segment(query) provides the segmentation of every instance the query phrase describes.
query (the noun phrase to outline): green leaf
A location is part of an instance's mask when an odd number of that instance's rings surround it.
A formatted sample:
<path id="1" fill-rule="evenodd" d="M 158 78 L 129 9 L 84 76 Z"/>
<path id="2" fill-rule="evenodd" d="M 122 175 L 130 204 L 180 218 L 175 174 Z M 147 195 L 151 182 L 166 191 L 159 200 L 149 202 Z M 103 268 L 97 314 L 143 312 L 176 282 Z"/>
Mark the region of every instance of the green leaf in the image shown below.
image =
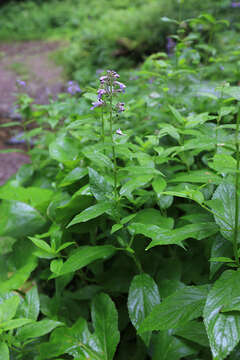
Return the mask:
<path id="1" fill-rule="evenodd" d="M 85 176 L 86 176 L 88 172 L 86 168 L 77 167 L 72 170 L 72 171 L 67 174 L 61 182 L 60 185 L 60 187 L 63 187 L 68 186 L 81 179 Z"/>
<path id="2" fill-rule="evenodd" d="M 167 184 L 163 177 L 159 176 L 157 177 L 153 180 L 152 185 L 153 188 L 156 193 L 161 193 L 165 188 Z"/>
<path id="3" fill-rule="evenodd" d="M 118 343 L 120 339 L 120 334 L 118 330 L 118 316 L 116 308 L 112 300 L 107 294 L 102 293 L 95 296 L 92 303 L 91 313 L 93 325 L 95 330 L 95 334 L 98 338 L 102 348 L 103 352 L 102 360 L 112 360 Z"/>
<path id="4" fill-rule="evenodd" d="M 37 320 L 39 313 L 40 308 L 40 304 L 37 286 L 33 286 L 29 291 L 27 291 L 25 298 L 23 302 L 20 306 L 20 314 L 28 319 Z"/>
<path id="5" fill-rule="evenodd" d="M 0 211 L 1 215 L 0 222 L 0 235 L 6 235 L 19 238 L 34 234 L 40 232 L 43 227 L 46 223 L 45 219 L 32 207 L 26 203 L 15 201 L 10 201 L 4 200 L 0 205 Z"/>
<path id="6" fill-rule="evenodd" d="M 51 254 L 55 253 L 55 251 L 50 247 L 48 243 L 35 237 L 28 237 L 37 247 Z"/>
<path id="7" fill-rule="evenodd" d="M 2 323 L 12 319 L 15 315 L 20 301 L 20 297 L 18 296 L 12 296 L 0 304 L 0 322 Z"/>
<path id="8" fill-rule="evenodd" d="M 225 306 L 230 308 L 234 303 L 239 303 L 240 281 L 240 271 L 226 270 L 214 284 L 209 293 L 206 302 L 203 315 L 212 353 L 214 359 L 221 360 L 225 359 L 238 343 L 240 339 L 240 316 L 239 312 L 229 313 L 221 313 L 221 311 Z"/>
<path id="9" fill-rule="evenodd" d="M 49 333 L 50 332 L 57 327 L 60 326 L 65 325 L 61 322 L 47 319 L 44 319 L 34 323 L 28 324 L 19 329 L 16 335 L 17 340 L 20 341 L 25 341 L 31 338 L 34 338 L 42 336 Z"/>
<path id="10" fill-rule="evenodd" d="M 79 144 L 77 140 L 73 138 L 69 137 L 64 133 L 61 133 L 49 146 L 49 153 L 51 158 L 60 162 L 67 165 L 73 163 L 76 161 L 79 155 Z"/>
<path id="11" fill-rule="evenodd" d="M 142 333 L 146 331 L 161 330 L 166 330 L 176 328 L 185 325 L 189 321 L 200 316 L 201 316 L 202 312 L 206 299 L 208 291 L 208 286 L 186 286 L 179 289 L 174 293 L 163 300 L 161 304 L 155 306 L 151 313 L 146 318 L 140 326 L 139 333 Z"/>
<path id="12" fill-rule="evenodd" d="M 146 250 L 147 250 L 155 246 L 162 245 L 166 245 L 175 244 L 183 247 L 182 242 L 186 239 L 190 238 L 194 238 L 198 240 L 201 240 L 219 231 L 215 223 L 203 223 L 189 224 L 184 226 L 180 228 L 177 228 L 173 230 L 166 229 L 155 225 L 138 223 L 134 223 L 130 225 L 129 224 L 128 228 L 132 233 L 137 234 L 141 234 L 152 239 L 152 242 L 147 246 Z"/>
<path id="13" fill-rule="evenodd" d="M 11 359 L 9 357 L 9 351 L 8 347 L 6 343 L 2 341 L 0 341 L 0 360 L 7 360 Z"/>
<path id="14" fill-rule="evenodd" d="M 134 219 L 134 223 L 142 223 L 148 225 L 153 224 L 151 225 L 156 225 L 162 228 L 167 229 L 172 229 L 174 224 L 174 222 L 173 218 L 169 218 L 164 216 L 162 216 L 160 211 L 153 208 L 147 208 L 140 211 L 136 214 L 135 215 Z"/>
<path id="15" fill-rule="evenodd" d="M 214 173 L 208 169 L 204 170 L 197 170 L 191 171 L 188 173 L 184 172 L 178 173 L 175 176 L 168 180 L 168 182 L 179 182 L 184 183 L 182 182 L 199 183 L 206 183 L 206 184 L 210 183 L 215 184 L 219 184 L 222 182 L 222 178 L 218 176 Z"/>
<path id="16" fill-rule="evenodd" d="M 236 160 L 231 156 L 227 154 L 216 154 L 213 158 L 213 162 L 208 164 L 210 165 L 209 166 L 219 173 L 235 173 L 236 171 Z"/>
<path id="17" fill-rule="evenodd" d="M 111 197 L 113 189 L 113 186 L 108 182 L 107 182 L 105 178 L 92 168 L 88 168 L 89 176 L 90 189 L 93 195 L 98 201 L 102 200 L 106 200 L 107 197 Z"/>
<path id="18" fill-rule="evenodd" d="M 188 322 L 183 326 L 180 327 L 175 330 L 174 330 L 173 334 L 201 345 L 202 346 L 209 347 L 209 343 L 205 327 L 203 323 L 195 320 L 191 320 L 193 321 Z"/>
<path id="19" fill-rule="evenodd" d="M 19 318 L 17 319 L 9 320 L 5 322 L 1 323 L 0 327 L 5 331 L 7 331 L 15 329 L 23 326 L 27 324 L 32 322 L 32 320 L 30 319 L 23 318 Z"/>
<path id="20" fill-rule="evenodd" d="M 235 186 L 230 184 L 220 184 L 217 188 L 213 195 L 212 200 L 208 201 L 207 203 L 215 213 L 214 217 L 216 222 L 220 227 L 221 234 L 228 240 L 232 241 L 234 232 L 235 222 Z M 239 214 L 238 222 L 240 222 L 240 212 Z M 240 241 L 240 235 L 237 240 Z"/>
<path id="21" fill-rule="evenodd" d="M 181 124 L 184 124 L 185 122 L 185 118 L 181 115 L 179 111 L 173 107 L 174 106 L 169 105 L 169 108 L 177 121 Z"/>
<path id="22" fill-rule="evenodd" d="M 153 177 L 153 174 L 151 174 L 147 175 L 137 176 L 127 182 L 121 187 L 120 191 L 120 195 L 123 196 L 128 196 L 135 190 L 145 186 Z"/>
<path id="23" fill-rule="evenodd" d="M 80 247 L 73 252 L 68 258 L 61 268 L 60 272 L 57 276 L 66 274 L 72 272 L 74 272 L 86 266 L 96 260 L 101 259 L 105 259 L 113 255 L 116 251 L 114 247 L 109 245 L 101 245 L 99 246 L 84 246 Z"/>
<path id="24" fill-rule="evenodd" d="M 68 224 L 67 228 L 71 226 L 79 223 L 88 221 L 97 217 L 112 209 L 112 203 L 110 202 L 100 202 L 84 210 L 79 214 L 74 217 L 72 221 Z"/>
<path id="25" fill-rule="evenodd" d="M 196 353 L 196 350 L 188 344 L 187 344 L 180 339 L 179 339 L 172 335 L 171 331 L 162 331 L 157 334 L 153 335 L 152 343 L 153 353 L 152 360 L 177 360 L 182 359 Z"/>
<path id="26" fill-rule="evenodd" d="M 158 287 L 153 279 L 147 274 L 142 274 L 140 275 L 136 275 L 133 279 L 130 286 L 128 298 L 128 308 L 129 316 L 133 325 L 137 330 L 142 322 L 151 312 L 154 306 L 160 303 L 160 297 Z M 146 333 L 140 334 L 147 347 L 149 344 L 151 336 L 151 332 Z"/>
<path id="27" fill-rule="evenodd" d="M 239 101 L 240 101 L 240 91 L 239 86 L 235 86 L 227 87 L 225 86 L 221 88 L 222 92 Z"/>

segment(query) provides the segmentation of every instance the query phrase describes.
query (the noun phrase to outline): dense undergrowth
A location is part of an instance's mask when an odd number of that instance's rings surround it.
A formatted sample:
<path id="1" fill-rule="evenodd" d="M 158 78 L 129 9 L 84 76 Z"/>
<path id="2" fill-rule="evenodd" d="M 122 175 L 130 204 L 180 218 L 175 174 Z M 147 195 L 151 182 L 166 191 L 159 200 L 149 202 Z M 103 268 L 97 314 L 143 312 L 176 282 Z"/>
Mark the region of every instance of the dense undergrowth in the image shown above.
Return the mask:
<path id="1" fill-rule="evenodd" d="M 188 21 L 163 20 L 176 26 L 175 48 L 149 56 L 137 70 L 118 74 L 104 71 L 96 82 L 96 87 L 70 83 L 68 92 L 46 106 L 34 105 L 28 96 L 24 82 L 19 82 L 18 106 L 32 163 L 24 165 L 13 178 L 0 188 L 0 277 L 0 357 L 4 359 L 41 360 L 47 359 L 104 360 L 147 359 L 160 360 L 237 360 L 239 356 L 240 325 L 239 220 L 239 142 L 240 102 L 239 71 L 240 50 L 237 31 L 232 29 L 228 23 L 206 13 Z M 36 125 L 32 130 L 26 131 L 32 122 Z"/>

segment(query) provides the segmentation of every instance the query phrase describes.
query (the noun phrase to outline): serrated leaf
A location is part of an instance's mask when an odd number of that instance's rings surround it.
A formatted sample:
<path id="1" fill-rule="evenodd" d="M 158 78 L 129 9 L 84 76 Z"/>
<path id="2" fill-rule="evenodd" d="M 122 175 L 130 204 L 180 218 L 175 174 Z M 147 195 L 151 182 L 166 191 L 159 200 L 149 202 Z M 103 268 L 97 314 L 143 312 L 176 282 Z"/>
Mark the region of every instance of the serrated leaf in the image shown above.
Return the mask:
<path id="1" fill-rule="evenodd" d="M 214 359 L 220 360 L 224 360 L 237 344 L 240 339 L 240 315 L 238 312 L 227 314 L 229 313 L 221 313 L 222 307 L 231 305 L 235 301 L 239 301 L 240 283 L 240 271 L 226 270 L 214 284 L 209 293 L 206 302 L 203 315 L 212 353 Z"/>
<path id="2" fill-rule="evenodd" d="M 203 323 L 195 320 L 191 320 L 193 321 L 188 322 L 183 326 L 174 330 L 173 334 L 175 335 L 191 341 L 206 347 L 209 347 L 209 343 L 205 327 Z"/>
<path id="3" fill-rule="evenodd" d="M 198 317 L 202 314 L 203 309 L 206 299 L 208 291 L 208 286 L 185 286 L 163 300 L 161 304 L 155 306 L 149 316 L 144 320 L 139 329 L 139 333 L 142 333 L 146 331 L 160 330 L 164 330 L 173 329 L 185 325 L 189 321 Z"/>
<path id="4" fill-rule="evenodd" d="M 147 175 L 137 176 L 127 182 L 121 187 L 120 192 L 119 192 L 121 196 L 128 196 L 135 190 L 145 186 L 153 177 L 153 174 L 151 174 Z"/>
<path id="5" fill-rule="evenodd" d="M 114 247 L 109 245 L 102 245 L 97 246 L 84 246 L 80 247 L 74 251 L 72 255 L 71 254 L 61 268 L 60 272 L 57 276 L 66 274 L 72 272 L 74 272 L 86 266 L 96 260 L 101 259 L 105 259 L 113 255 L 116 251 Z"/>
<path id="6" fill-rule="evenodd" d="M 160 297 L 158 287 L 153 279 L 147 274 L 141 274 L 135 276 L 132 281 L 130 286 L 128 298 L 128 308 L 129 316 L 133 325 L 137 330 L 142 322 L 151 312 L 154 306 L 160 303 Z M 149 344 L 151 336 L 151 332 L 146 333 L 140 334 L 147 347 Z"/>
<path id="7" fill-rule="evenodd" d="M 93 325 L 95 330 L 95 334 L 98 338 L 103 352 L 102 360 L 112 360 L 114 356 L 116 349 L 118 343 L 120 339 L 120 334 L 118 328 L 118 316 L 116 308 L 112 300 L 107 294 L 102 293 L 95 296 L 92 303 L 91 313 Z"/>
<path id="8" fill-rule="evenodd" d="M 72 221 L 68 224 L 67 228 L 71 226 L 79 223 L 88 221 L 97 217 L 112 209 L 112 203 L 110 202 L 100 202 L 84 210 L 79 214 L 74 217 Z"/>

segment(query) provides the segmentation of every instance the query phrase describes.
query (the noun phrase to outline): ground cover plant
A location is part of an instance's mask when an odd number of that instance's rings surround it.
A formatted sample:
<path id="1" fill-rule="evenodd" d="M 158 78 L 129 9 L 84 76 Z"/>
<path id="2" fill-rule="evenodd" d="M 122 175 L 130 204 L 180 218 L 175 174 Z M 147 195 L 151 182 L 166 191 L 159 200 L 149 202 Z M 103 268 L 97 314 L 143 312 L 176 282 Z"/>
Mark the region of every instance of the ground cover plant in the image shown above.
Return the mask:
<path id="1" fill-rule="evenodd" d="M 24 81 L 19 81 L 18 110 L 22 117 L 24 136 L 32 162 L 23 166 L 13 178 L 0 188 L 0 277 L 0 356 L 4 359 L 44 360 L 49 359 L 101 360 L 106 359 L 236 360 L 239 356 L 240 325 L 239 286 L 239 168 L 240 164 L 239 145 L 239 46 L 236 33 L 229 27 L 229 23 L 206 13 L 184 21 L 166 18 L 162 21 L 175 24 L 177 31 L 169 42 L 169 54 L 162 52 L 151 55 L 137 70 L 122 74 L 110 69 L 99 74 L 95 85 L 87 86 L 71 81 L 68 85 L 68 93 L 60 94 L 57 101 L 50 100 L 50 105 L 33 105 L 33 100 L 28 97 Z"/>

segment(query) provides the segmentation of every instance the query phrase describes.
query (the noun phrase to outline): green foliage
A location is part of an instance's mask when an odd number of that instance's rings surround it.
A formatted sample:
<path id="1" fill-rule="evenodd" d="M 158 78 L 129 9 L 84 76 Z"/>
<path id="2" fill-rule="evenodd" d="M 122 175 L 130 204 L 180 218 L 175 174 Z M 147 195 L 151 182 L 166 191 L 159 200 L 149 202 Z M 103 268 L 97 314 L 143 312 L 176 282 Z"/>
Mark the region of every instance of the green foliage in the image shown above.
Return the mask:
<path id="1" fill-rule="evenodd" d="M 38 131 L 27 133 L 31 164 L 25 165 L 0 189 L 0 279 L 0 358 L 27 360 L 64 359 L 83 360 L 163 359 L 170 360 L 211 360 L 238 359 L 240 334 L 239 241 L 239 207 L 240 161 L 239 144 L 240 116 L 238 80 L 239 76 L 235 37 L 226 30 L 226 23 L 206 13 L 184 23 L 164 17 L 164 23 L 174 23 L 178 30 L 174 37 L 176 44 L 175 51 L 169 56 L 162 52 L 150 55 L 137 71 L 125 72 L 126 90 L 114 71 L 108 71 L 101 80 L 99 92 L 91 87 L 82 88 L 81 95 L 60 94 L 58 99 L 45 106 L 35 105 L 26 94 L 20 94 L 18 103 L 25 122 L 35 122 Z M 223 58 L 218 41 L 220 36 L 229 40 L 224 56 L 224 69 L 220 71 Z M 227 79 L 234 85 L 221 81 L 230 73 Z M 124 4 L 118 9 L 122 15 L 124 11 Z M 147 6 L 139 2 L 139 8 Z"/>

